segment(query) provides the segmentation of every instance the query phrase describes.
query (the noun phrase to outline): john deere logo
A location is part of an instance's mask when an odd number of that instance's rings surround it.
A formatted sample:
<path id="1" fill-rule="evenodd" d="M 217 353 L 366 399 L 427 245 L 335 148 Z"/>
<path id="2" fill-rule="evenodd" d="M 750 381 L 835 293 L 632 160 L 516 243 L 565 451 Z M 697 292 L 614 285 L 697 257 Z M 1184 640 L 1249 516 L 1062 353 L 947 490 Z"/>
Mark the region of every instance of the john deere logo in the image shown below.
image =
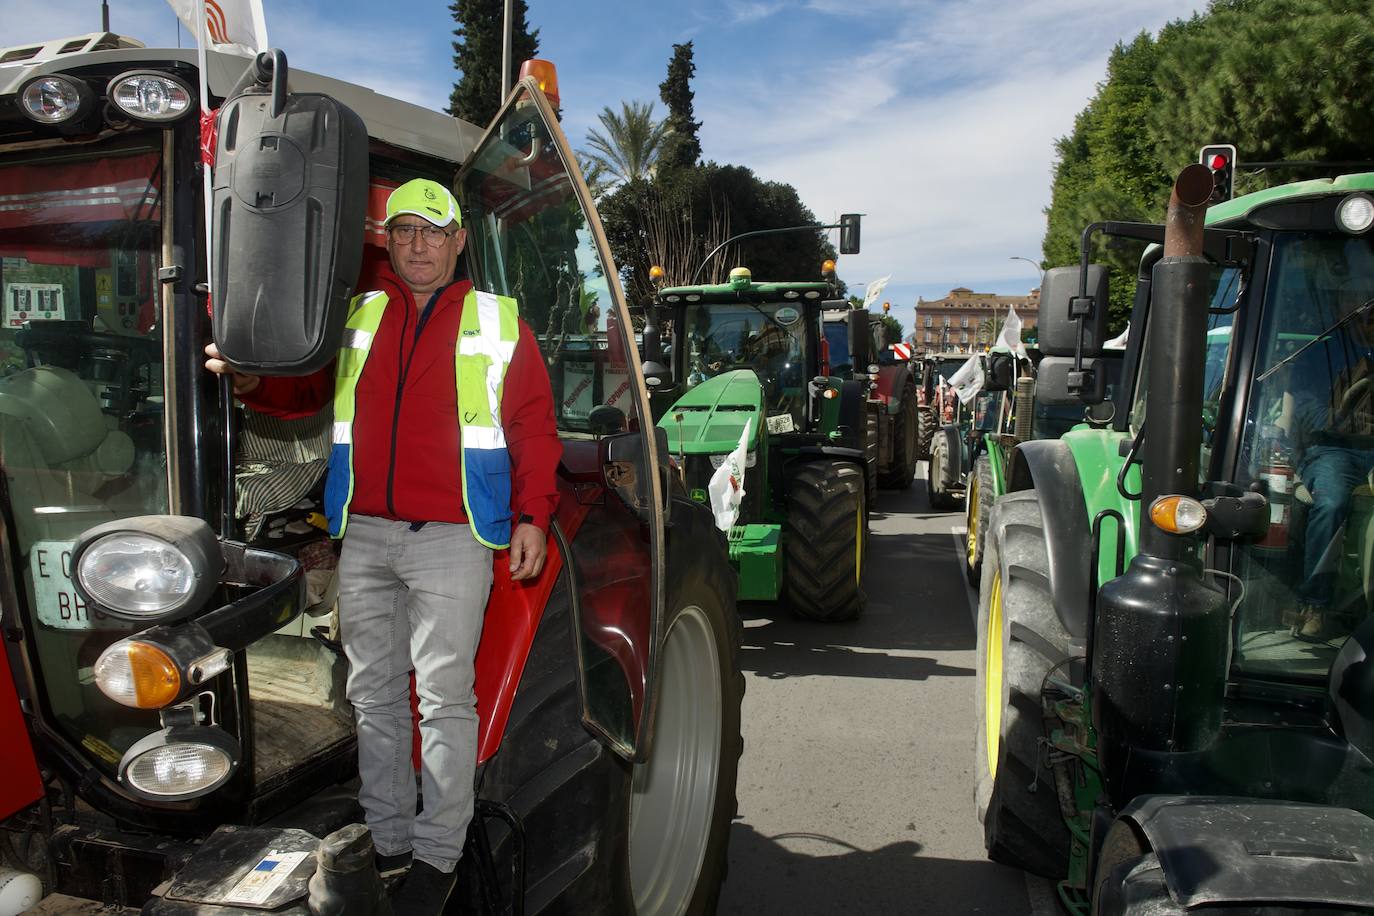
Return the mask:
<path id="1" fill-rule="evenodd" d="M 800 315 L 798 310 L 790 306 L 786 306 L 777 310 L 774 317 L 776 322 L 784 327 L 789 326 L 797 321 Z"/>

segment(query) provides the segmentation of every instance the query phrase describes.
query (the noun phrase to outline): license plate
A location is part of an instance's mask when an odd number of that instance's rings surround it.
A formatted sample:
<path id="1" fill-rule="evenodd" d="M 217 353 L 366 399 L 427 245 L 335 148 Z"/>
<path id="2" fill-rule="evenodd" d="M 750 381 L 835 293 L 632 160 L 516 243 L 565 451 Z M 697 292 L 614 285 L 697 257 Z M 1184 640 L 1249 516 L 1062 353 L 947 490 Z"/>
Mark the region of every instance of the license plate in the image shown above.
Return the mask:
<path id="1" fill-rule="evenodd" d="M 87 605 L 76 590 L 70 574 L 72 541 L 37 541 L 30 552 L 30 567 L 35 597 L 38 620 L 45 625 L 60 629 L 82 630 L 99 629 L 129 629 L 128 624 Z"/>

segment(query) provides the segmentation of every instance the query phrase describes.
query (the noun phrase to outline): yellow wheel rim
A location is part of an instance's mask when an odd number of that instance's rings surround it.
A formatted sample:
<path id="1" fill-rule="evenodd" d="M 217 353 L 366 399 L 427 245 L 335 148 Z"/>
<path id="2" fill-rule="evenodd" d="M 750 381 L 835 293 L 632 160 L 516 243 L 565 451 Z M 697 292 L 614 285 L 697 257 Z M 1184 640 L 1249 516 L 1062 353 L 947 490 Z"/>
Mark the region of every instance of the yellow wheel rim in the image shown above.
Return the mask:
<path id="1" fill-rule="evenodd" d="M 966 560 L 968 567 L 972 569 L 976 561 L 976 550 L 979 520 L 978 515 L 978 487 L 976 475 L 971 474 L 966 493 Z"/>
<path id="2" fill-rule="evenodd" d="M 985 672 L 984 677 L 985 707 L 984 711 L 986 752 L 989 773 L 995 777 L 998 765 L 1003 704 L 1002 585 L 999 569 L 993 575 L 989 597 Z"/>

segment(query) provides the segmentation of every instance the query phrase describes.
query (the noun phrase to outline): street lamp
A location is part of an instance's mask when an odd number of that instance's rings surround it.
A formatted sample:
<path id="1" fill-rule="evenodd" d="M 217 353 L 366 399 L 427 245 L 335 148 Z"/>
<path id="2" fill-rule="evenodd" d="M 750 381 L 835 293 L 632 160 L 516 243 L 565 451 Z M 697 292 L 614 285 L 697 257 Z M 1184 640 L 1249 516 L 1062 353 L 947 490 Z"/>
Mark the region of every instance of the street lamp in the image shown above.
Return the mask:
<path id="1" fill-rule="evenodd" d="M 1034 266 L 1041 279 L 1041 287 L 1043 287 L 1044 272 L 1039 263 L 1029 258 L 1021 256 L 1010 256 L 1009 259 L 1014 260 L 1019 260 L 1024 261 Z"/>

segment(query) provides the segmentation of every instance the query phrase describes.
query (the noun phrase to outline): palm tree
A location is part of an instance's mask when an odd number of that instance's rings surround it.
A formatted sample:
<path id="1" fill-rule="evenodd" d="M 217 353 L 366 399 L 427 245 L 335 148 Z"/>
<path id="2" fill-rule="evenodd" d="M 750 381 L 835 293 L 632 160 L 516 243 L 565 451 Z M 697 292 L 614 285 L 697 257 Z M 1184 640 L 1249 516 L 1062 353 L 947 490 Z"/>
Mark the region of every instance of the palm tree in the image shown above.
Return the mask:
<path id="1" fill-rule="evenodd" d="M 653 171 L 667 131 L 667 122 L 653 118 L 653 102 L 622 102 L 622 113 L 616 114 L 609 106 L 604 108 L 599 117 L 604 133 L 595 129 L 588 130 L 587 144 L 590 149 L 583 154 L 586 162 L 600 167 L 608 178 L 621 182 L 650 177 Z"/>
<path id="2" fill-rule="evenodd" d="M 1000 334 L 1005 323 L 1005 316 L 1001 317 L 994 316 L 982 320 L 978 327 L 976 340 L 981 344 L 990 345 L 995 342 Z"/>

